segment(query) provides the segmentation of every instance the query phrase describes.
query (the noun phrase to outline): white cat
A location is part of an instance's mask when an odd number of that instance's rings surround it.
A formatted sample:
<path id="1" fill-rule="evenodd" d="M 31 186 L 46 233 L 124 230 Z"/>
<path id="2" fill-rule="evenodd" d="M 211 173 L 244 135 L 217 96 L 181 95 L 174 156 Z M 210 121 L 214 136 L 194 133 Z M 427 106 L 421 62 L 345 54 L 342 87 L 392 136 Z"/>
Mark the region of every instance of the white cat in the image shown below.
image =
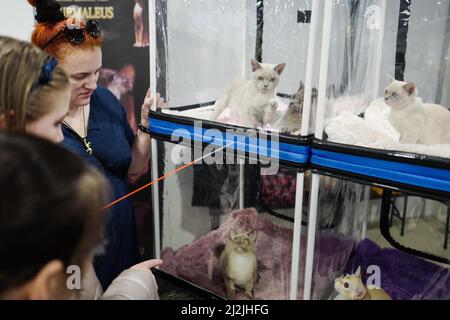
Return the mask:
<path id="1" fill-rule="evenodd" d="M 450 143 L 450 111 L 442 106 L 434 104 L 424 104 L 418 96 L 416 87 L 414 83 L 408 83 L 395 80 L 385 89 L 385 102 L 391 109 L 389 120 L 392 126 L 400 133 L 400 143 L 423 144 L 429 145 L 434 144 L 441 144 Z"/>
<path id="2" fill-rule="evenodd" d="M 259 128 L 271 121 L 278 106 L 276 99 L 276 90 L 280 80 L 280 76 L 285 68 L 286 64 L 282 64 L 276 65 L 259 63 L 253 58 L 251 62 L 253 72 L 251 80 L 240 79 L 234 80 L 225 92 L 224 96 L 216 102 L 213 115 L 210 120 L 217 121 L 219 117 L 226 108 L 230 109 L 231 113 L 237 115 L 239 124 L 246 127 Z"/>

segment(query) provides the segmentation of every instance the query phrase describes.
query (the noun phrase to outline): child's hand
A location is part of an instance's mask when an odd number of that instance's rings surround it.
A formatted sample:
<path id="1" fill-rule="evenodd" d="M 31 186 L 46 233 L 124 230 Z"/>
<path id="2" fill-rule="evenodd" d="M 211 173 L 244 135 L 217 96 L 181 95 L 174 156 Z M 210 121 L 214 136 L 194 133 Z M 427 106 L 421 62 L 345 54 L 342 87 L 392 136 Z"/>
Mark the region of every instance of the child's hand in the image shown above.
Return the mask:
<path id="1" fill-rule="evenodd" d="M 147 271 L 151 269 L 159 266 L 163 264 L 163 261 L 160 259 L 151 259 L 153 260 L 148 260 L 138 264 L 130 268 L 131 269 Z"/>

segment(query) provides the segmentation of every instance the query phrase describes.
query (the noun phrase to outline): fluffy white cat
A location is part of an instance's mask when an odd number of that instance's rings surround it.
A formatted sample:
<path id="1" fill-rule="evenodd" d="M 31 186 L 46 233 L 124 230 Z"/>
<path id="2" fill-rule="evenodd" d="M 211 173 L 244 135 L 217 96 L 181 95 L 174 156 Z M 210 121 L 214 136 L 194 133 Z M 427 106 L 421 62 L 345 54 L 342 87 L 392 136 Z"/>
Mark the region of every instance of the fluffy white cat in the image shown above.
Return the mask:
<path id="1" fill-rule="evenodd" d="M 253 74 L 250 80 L 240 79 L 234 80 L 225 92 L 223 97 L 215 103 L 214 111 L 210 119 L 214 121 L 220 121 L 219 117 L 227 107 L 230 112 L 238 117 L 239 124 L 246 127 L 261 128 L 266 124 L 272 121 L 276 110 L 278 106 L 276 99 L 276 90 L 280 80 L 280 77 L 286 65 L 285 63 L 276 65 L 270 64 L 260 63 L 253 58 L 251 62 Z"/>
<path id="2" fill-rule="evenodd" d="M 424 104 L 418 96 L 415 84 L 410 82 L 408 83 L 395 80 L 385 89 L 385 103 L 390 106 L 391 112 L 389 116 L 389 120 L 392 126 L 400 133 L 400 143 L 414 143 L 430 145 L 433 144 L 443 144 L 450 143 L 450 111 L 442 106 L 434 104 Z"/>

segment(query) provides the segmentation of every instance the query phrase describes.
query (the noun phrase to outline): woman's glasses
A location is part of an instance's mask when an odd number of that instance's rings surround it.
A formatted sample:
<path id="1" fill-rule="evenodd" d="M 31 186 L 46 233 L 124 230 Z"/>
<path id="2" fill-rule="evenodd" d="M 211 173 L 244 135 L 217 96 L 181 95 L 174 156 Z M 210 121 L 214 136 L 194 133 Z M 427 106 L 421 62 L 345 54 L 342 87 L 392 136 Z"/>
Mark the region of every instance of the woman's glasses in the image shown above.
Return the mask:
<path id="1" fill-rule="evenodd" d="M 86 31 L 92 38 L 99 38 L 101 35 L 100 23 L 96 20 L 87 20 L 85 26 L 81 27 L 69 26 L 67 25 L 59 32 L 46 43 L 42 48 L 42 50 L 46 48 L 52 41 L 62 34 L 64 34 L 69 41 L 74 44 L 77 45 L 81 44 L 84 40 L 85 34 Z"/>

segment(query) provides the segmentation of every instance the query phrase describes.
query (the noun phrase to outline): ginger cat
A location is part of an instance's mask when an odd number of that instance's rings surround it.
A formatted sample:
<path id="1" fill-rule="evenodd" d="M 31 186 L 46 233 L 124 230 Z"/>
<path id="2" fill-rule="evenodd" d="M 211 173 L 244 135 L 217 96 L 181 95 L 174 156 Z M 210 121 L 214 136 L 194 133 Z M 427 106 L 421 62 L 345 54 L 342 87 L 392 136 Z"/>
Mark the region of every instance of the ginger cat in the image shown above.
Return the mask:
<path id="1" fill-rule="evenodd" d="M 361 273 L 361 267 L 359 267 L 354 275 L 347 275 L 336 279 L 334 287 L 339 294 L 334 300 L 393 300 L 383 289 L 379 288 L 374 289 L 366 287 L 362 282 Z"/>

